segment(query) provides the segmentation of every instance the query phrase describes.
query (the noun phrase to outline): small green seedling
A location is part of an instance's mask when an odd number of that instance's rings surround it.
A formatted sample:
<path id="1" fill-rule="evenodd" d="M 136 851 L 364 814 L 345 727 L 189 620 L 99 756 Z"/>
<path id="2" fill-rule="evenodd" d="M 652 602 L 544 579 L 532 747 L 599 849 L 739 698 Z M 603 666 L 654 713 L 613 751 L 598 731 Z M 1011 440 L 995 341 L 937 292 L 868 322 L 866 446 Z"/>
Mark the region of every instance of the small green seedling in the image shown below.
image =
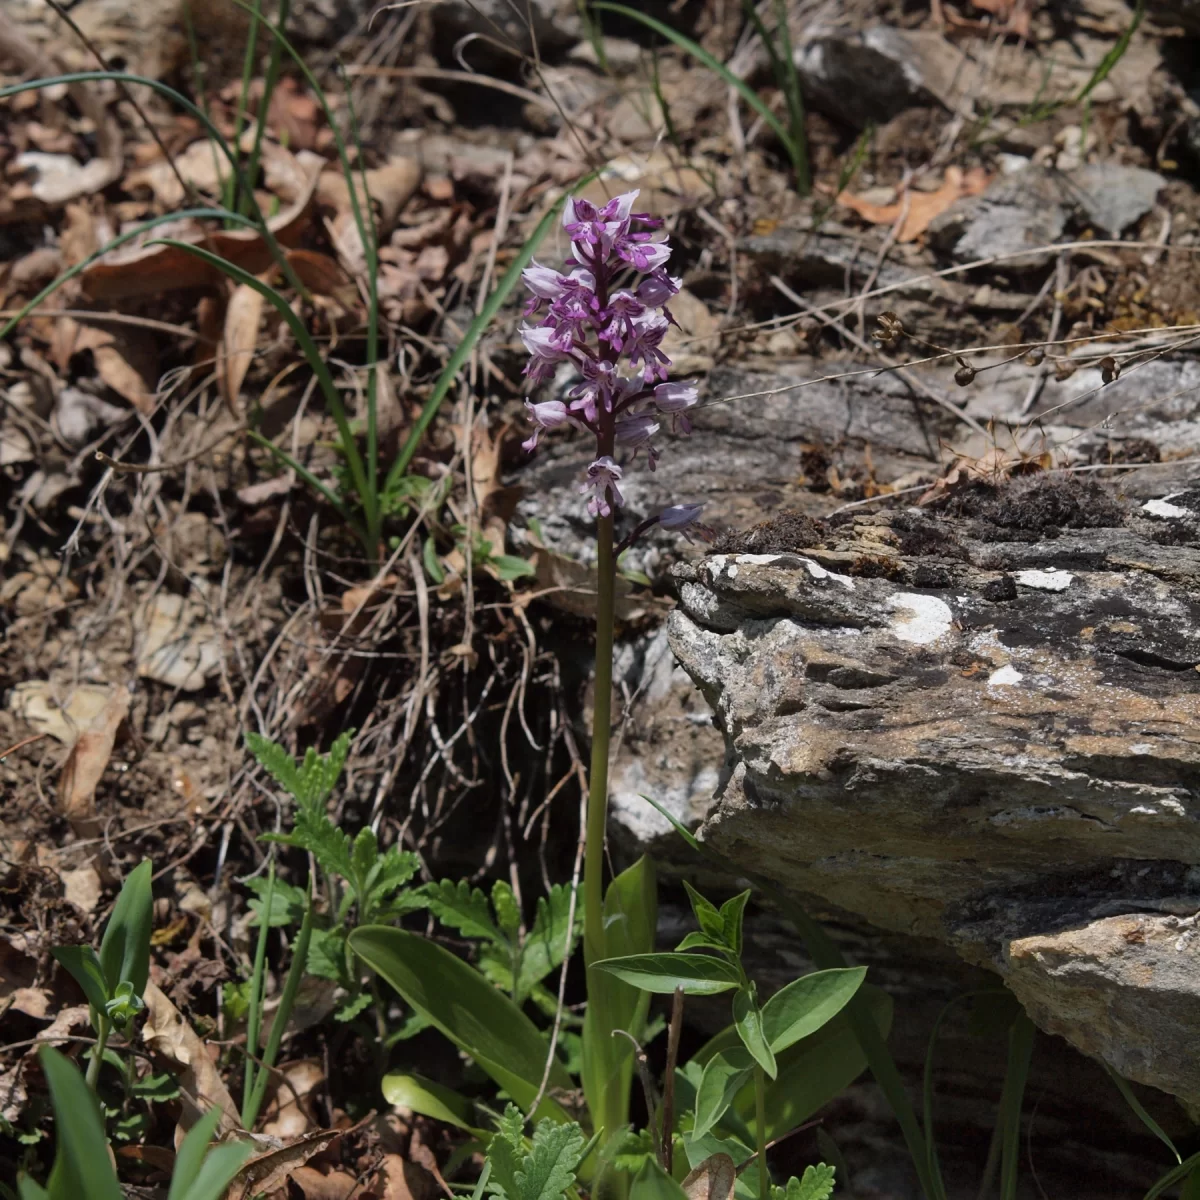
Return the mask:
<path id="1" fill-rule="evenodd" d="M 17 1180 L 20 1200 L 122 1200 L 125 1195 L 112 1166 L 97 1099 L 68 1059 L 49 1045 L 39 1049 L 39 1058 L 50 1092 L 57 1136 L 57 1156 L 45 1187 L 24 1175 Z M 222 1112 L 216 1106 L 190 1129 L 176 1156 L 168 1200 L 221 1200 L 227 1187 L 254 1148 L 247 1142 L 230 1143 L 208 1149 Z"/>
<path id="2" fill-rule="evenodd" d="M 340 777 L 354 733 L 348 730 L 337 738 L 325 756 L 309 748 L 301 762 L 294 761 L 284 748 L 256 734 L 247 734 L 247 744 L 258 761 L 295 802 L 293 826 L 288 834 L 268 835 L 266 839 L 310 852 L 321 873 L 327 906 L 318 924 L 315 919 L 307 963 L 307 972 L 337 982 L 347 993 L 334 1015 L 346 1022 L 364 1012 L 374 997 L 363 988 L 362 972 L 347 944 L 348 933 L 358 924 L 386 923 L 426 906 L 423 892 L 407 887 L 420 866 L 417 855 L 392 847 L 381 852 L 375 832 L 366 826 L 353 837 L 332 822 L 326 805 Z M 307 892 L 271 878 L 251 883 L 258 900 L 252 903 L 262 928 L 293 924 L 306 909 Z"/>
<path id="3" fill-rule="evenodd" d="M 81 986 L 88 1001 L 91 1022 L 97 1036 L 87 1071 L 88 1086 L 95 1087 L 109 1038 L 113 1030 L 123 1031 L 144 1007 L 143 995 L 148 978 L 152 915 L 151 862 L 145 859 L 126 879 L 106 927 L 98 954 L 90 945 L 54 947 L 52 953 Z"/>

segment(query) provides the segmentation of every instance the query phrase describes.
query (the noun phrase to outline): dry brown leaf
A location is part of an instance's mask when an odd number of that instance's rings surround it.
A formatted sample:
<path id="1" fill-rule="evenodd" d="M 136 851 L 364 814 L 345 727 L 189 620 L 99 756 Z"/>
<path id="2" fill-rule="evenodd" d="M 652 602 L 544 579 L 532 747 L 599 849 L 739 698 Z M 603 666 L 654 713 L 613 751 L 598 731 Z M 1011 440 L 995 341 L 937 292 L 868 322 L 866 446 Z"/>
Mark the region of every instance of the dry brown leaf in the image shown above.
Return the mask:
<path id="1" fill-rule="evenodd" d="M 305 1200 L 347 1200 L 355 1193 L 358 1182 L 355 1176 L 343 1171 L 336 1170 L 326 1174 L 307 1166 L 301 1166 L 294 1171 L 289 1178 L 290 1183 L 299 1189 Z"/>
<path id="2" fill-rule="evenodd" d="M 323 1084 L 325 1077 L 321 1063 L 315 1059 L 304 1059 L 279 1065 L 274 1076 L 275 1086 L 266 1106 L 262 1131 L 266 1135 L 286 1141 L 306 1134 L 316 1127 L 317 1123 L 312 1112 L 311 1096 Z"/>
<path id="3" fill-rule="evenodd" d="M 80 274 L 84 291 L 94 299 L 114 299 L 136 296 L 156 295 L 183 288 L 214 286 L 224 278 L 221 271 L 186 251 L 172 246 L 143 245 L 133 248 L 123 247 L 105 256 Z M 176 236 L 178 240 L 201 245 L 252 274 L 262 274 L 273 262 L 267 243 L 258 232 L 248 229 L 203 231 L 190 227 Z M 279 243 L 286 247 L 296 243 L 308 225 L 312 199 L 318 181 L 315 173 L 310 177 L 307 189 L 296 201 L 266 223 Z M 149 238 L 166 235 L 161 227 L 150 231 Z"/>
<path id="4" fill-rule="evenodd" d="M 261 293 L 247 284 L 239 284 L 235 288 L 226 308 L 222 339 L 218 345 L 216 369 L 226 404 L 235 417 L 241 415 L 240 395 L 242 386 L 254 356 L 265 299 Z"/>
<path id="5" fill-rule="evenodd" d="M 872 224 L 894 225 L 903 218 L 896 240 L 901 243 L 912 242 L 927 229 L 934 219 L 961 197 L 982 194 L 990 181 L 987 172 L 977 166 L 964 173 L 959 167 L 951 166 L 946 169 L 942 185 L 934 192 L 919 192 L 911 189 L 896 202 L 888 205 L 878 205 L 862 197 L 844 191 L 837 196 L 838 203 L 853 210 Z"/>
<path id="6" fill-rule="evenodd" d="M 77 834 L 83 838 L 97 836 L 95 801 L 95 791 L 111 758 L 118 729 L 129 713 L 130 693 L 121 685 L 113 691 L 102 710 L 79 736 L 67 757 L 59 779 L 58 800 L 60 811 L 71 823 Z"/>
<path id="7" fill-rule="evenodd" d="M 77 324 L 77 329 L 71 352 L 91 351 L 97 372 L 104 382 L 141 413 L 151 413 L 155 403 L 154 395 L 158 377 L 158 342 L 148 331 L 126 326 Z"/>
<path id="8" fill-rule="evenodd" d="M 287 1146 L 255 1156 L 245 1163 L 226 1192 L 226 1200 L 248 1200 L 262 1193 L 270 1194 L 273 1190 L 282 1188 L 299 1168 L 325 1149 L 347 1130 L 326 1130 L 306 1137 Z"/>
<path id="9" fill-rule="evenodd" d="M 736 1169 L 734 1161 L 728 1154 L 717 1153 L 710 1156 L 688 1174 L 682 1182 L 682 1187 L 689 1200 L 732 1200 L 736 1179 Z"/>
<path id="10" fill-rule="evenodd" d="M 353 305 L 358 294 L 352 283 L 336 260 L 330 256 L 319 252 L 305 249 L 292 249 L 286 253 L 287 261 L 304 287 L 316 295 L 332 297 L 348 309 Z"/>
<path id="11" fill-rule="evenodd" d="M 382 240 L 388 236 L 395 224 L 401 209 L 418 189 L 421 177 L 421 164 L 415 159 L 397 155 L 383 166 L 366 171 L 366 187 L 373 205 L 378 236 Z M 330 170 L 321 174 L 316 192 L 321 206 L 335 210 L 335 217 L 325 222 L 342 264 L 352 277 L 359 277 L 365 268 L 365 253 L 353 210 L 349 185 L 341 172 Z M 361 177 L 355 174 L 355 192 L 362 208 L 363 188 Z"/>
<path id="12" fill-rule="evenodd" d="M 180 1085 L 182 1110 L 179 1127 L 186 1132 L 212 1106 L 220 1106 L 222 1113 L 217 1136 L 242 1130 L 237 1107 L 225 1085 L 205 1044 L 167 996 L 152 982 L 148 982 L 143 997 L 146 1004 L 146 1019 L 142 1029 L 142 1038 L 147 1048 L 169 1060 L 176 1067 Z"/>
<path id="13" fill-rule="evenodd" d="M 395 1153 L 385 1153 L 374 1187 L 379 1195 L 379 1200 L 430 1200 L 440 1193 L 436 1181 L 427 1170 Z"/>

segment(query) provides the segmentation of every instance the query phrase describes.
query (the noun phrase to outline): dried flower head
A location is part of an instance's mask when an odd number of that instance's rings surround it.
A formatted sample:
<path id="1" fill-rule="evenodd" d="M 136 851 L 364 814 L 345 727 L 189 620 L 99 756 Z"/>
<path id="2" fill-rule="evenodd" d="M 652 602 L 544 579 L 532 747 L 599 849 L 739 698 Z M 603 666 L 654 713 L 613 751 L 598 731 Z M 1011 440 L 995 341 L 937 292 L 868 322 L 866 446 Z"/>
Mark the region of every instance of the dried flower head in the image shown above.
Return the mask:
<path id="1" fill-rule="evenodd" d="M 1110 384 L 1120 377 L 1121 369 L 1119 362 L 1112 355 L 1102 358 L 1098 365 L 1100 369 L 1103 384 Z"/>
<path id="2" fill-rule="evenodd" d="M 905 330 L 901 319 L 893 312 L 889 310 L 880 314 L 877 320 L 877 324 L 872 333 L 873 339 L 884 347 L 892 346 L 905 335 Z"/>
<path id="3" fill-rule="evenodd" d="M 597 439 L 597 454 L 580 489 L 589 495 L 588 510 L 595 516 L 606 517 L 625 503 L 619 486 L 625 469 L 613 457 L 618 446 L 629 448 L 635 456 L 643 446 L 652 471 L 659 455 L 653 441 L 666 417 L 677 432 L 690 433 L 687 411 L 697 403 L 698 391 L 692 384 L 669 381 L 670 359 L 661 345 L 674 320 L 667 306 L 682 284 L 664 269 L 672 251 L 667 241 L 654 236 L 662 221 L 632 210 L 638 191 L 618 195 L 601 207 L 581 198 L 567 200 L 562 224 L 571 241 L 570 258 L 561 272 L 535 262 L 522 273 L 531 296 L 524 313 L 539 322 L 522 326 L 521 337 L 530 356 L 525 372 L 532 386 L 552 379 L 562 363 L 571 364 L 579 379 L 563 401 L 525 402 L 535 431 L 523 446 L 535 449 L 540 431 L 570 425 L 591 431 Z"/>
<path id="4" fill-rule="evenodd" d="M 954 378 L 957 385 L 961 387 L 966 387 L 973 383 L 977 373 L 976 369 L 960 357 L 956 357 L 958 368 L 955 373 Z"/>

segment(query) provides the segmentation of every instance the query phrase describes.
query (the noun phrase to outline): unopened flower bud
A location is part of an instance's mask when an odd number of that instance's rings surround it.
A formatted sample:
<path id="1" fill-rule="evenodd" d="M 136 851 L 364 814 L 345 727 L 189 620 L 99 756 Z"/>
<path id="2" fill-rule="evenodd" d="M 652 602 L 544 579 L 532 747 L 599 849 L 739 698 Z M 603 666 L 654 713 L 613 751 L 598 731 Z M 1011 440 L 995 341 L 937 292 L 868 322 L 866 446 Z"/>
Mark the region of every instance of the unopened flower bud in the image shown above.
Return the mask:
<path id="1" fill-rule="evenodd" d="M 959 365 L 955 373 L 954 378 L 957 385 L 961 387 L 967 387 L 975 380 L 977 372 L 974 367 L 961 358 L 956 358 Z"/>
<path id="2" fill-rule="evenodd" d="M 659 524 L 664 530 L 678 531 L 683 530 L 697 521 L 704 509 L 704 504 L 682 504 L 668 507 L 659 514 Z"/>
<path id="3" fill-rule="evenodd" d="M 1103 384 L 1109 384 L 1115 381 L 1120 376 L 1121 368 L 1117 360 L 1112 356 L 1107 356 L 1098 363 L 1101 372 Z"/>

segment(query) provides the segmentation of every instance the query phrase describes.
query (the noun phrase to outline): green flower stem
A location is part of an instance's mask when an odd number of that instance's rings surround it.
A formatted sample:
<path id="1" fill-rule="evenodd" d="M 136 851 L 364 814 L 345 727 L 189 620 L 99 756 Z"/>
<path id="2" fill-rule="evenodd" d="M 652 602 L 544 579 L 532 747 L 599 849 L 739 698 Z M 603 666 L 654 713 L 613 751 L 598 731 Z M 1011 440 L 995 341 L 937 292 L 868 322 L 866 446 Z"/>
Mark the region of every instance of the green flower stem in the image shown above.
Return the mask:
<path id="1" fill-rule="evenodd" d="M 615 573 L 613 517 L 597 518 L 598 578 L 592 744 L 586 831 L 584 875 L 585 915 L 584 960 L 588 965 L 605 956 L 603 917 L 604 852 L 607 810 L 608 766 L 610 746 L 612 675 L 614 628 Z"/>
<path id="2" fill-rule="evenodd" d="M 112 1026 L 111 1022 L 105 1014 L 96 1011 L 94 1023 L 96 1028 L 97 1037 L 86 1073 L 86 1082 L 89 1088 L 94 1092 L 97 1086 L 100 1069 L 106 1049 Z"/>
<path id="3" fill-rule="evenodd" d="M 754 1071 L 755 1083 L 757 1159 L 759 1186 L 759 1200 L 769 1200 L 769 1177 L 766 1156 L 765 1072 L 761 1066 L 756 1066 Z"/>

